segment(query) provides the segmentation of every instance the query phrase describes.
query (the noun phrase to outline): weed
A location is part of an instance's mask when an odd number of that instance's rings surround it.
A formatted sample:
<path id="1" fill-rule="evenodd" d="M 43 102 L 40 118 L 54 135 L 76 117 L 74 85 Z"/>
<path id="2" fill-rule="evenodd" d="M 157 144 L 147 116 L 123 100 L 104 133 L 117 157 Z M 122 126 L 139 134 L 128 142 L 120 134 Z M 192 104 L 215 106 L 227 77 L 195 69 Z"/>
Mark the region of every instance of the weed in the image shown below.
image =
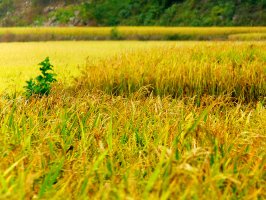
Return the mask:
<path id="1" fill-rule="evenodd" d="M 55 77 L 57 75 L 53 73 L 51 73 L 53 70 L 53 65 L 50 64 L 50 61 L 48 56 L 45 60 L 38 64 L 42 67 L 40 67 L 41 75 L 37 76 L 35 79 L 31 79 L 28 81 L 26 81 L 27 85 L 27 86 L 23 87 L 27 90 L 26 91 L 25 93 L 27 97 L 29 97 L 33 95 L 44 96 L 42 95 L 47 95 L 50 93 L 51 89 L 51 83 L 57 81 Z"/>
<path id="2" fill-rule="evenodd" d="M 116 27 L 114 27 L 113 29 L 112 27 L 110 34 L 110 38 L 113 40 L 119 40 L 123 39 L 123 37 L 121 33 L 120 33 Z"/>

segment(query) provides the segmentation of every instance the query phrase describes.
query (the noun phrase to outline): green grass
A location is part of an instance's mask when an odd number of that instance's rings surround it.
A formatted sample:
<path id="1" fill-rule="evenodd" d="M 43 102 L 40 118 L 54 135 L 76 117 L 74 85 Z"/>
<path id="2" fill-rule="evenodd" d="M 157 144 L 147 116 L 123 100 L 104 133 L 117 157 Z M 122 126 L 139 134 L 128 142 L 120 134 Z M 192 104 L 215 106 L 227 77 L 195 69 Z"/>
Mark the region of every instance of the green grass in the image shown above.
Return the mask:
<path id="1" fill-rule="evenodd" d="M 0 122 L 1 126 L 0 149 L 0 199 L 211 199 L 266 199 L 266 193 L 266 167 L 266 153 L 265 64 L 265 42 L 241 43 L 219 42 L 217 43 L 184 43 L 174 46 L 140 50 L 87 63 L 82 75 L 70 87 L 62 81 L 54 84 L 50 95 L 42 98 L 25 98 L 19 92 L 12 95 L 2 95 L 0 99 Z M 175 95 L 177 86 L 189 88 L 180 96 Z M 240 89 L 238 95 L 231 96 L 237 85 Z M 248 86 L 252 84 L 255 90 Z M 217 90 L 213 90 L 214 85 Z"/>

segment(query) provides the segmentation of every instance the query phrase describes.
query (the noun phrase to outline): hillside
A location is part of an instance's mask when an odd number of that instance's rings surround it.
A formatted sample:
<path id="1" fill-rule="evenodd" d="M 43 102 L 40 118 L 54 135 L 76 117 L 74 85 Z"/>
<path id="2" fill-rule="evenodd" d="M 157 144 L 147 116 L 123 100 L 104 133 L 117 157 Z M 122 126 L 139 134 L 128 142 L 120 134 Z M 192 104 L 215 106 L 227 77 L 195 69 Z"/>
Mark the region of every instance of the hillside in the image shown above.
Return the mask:
<path id="1" fill-rule="evenodd" d="M 266 25 L 266 0 L 202 0 L 198 1 L 194 0 L 107 0 L 0 0 L 0 26 L 74 26 L 105 26 L 128 25 L 143 25 L 148 26 L 152 25 L 171 26 L 262 26 Z"/>

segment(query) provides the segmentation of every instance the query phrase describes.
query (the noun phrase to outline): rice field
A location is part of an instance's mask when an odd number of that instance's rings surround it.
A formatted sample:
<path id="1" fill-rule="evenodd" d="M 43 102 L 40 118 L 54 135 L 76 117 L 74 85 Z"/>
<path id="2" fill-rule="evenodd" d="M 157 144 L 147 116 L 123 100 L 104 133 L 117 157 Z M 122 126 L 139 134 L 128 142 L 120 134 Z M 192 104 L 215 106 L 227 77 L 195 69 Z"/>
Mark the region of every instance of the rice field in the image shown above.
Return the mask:
<path id="1" fill-rule="evenodd" d="M 100 59 L 111 57 L 122 52 L 130 52 L 139 49 L 147 49 L 158 46 L 164 46 L 168 44 L 175 44 L 172 42 L 147 42 L 125 41 L 116 42 L 112 41 L 91 41 L 87 42 L 81 41 L 56 41 L 52 42 L 39 42 L 9 43 L 0 43 L 0 91 L 6 90 L 17 91 L 22 91 L 25 81 L 32 77 L 36 76 L 39 70 L 37 64 L 46 57 L 49 56 L 52 62 L 55 66 L 55 71 L 58 75 L 58 78 L 66 83 L 71 82 L 73 76 L 77 76 L 81 69 L 85 67 L 87 62 L 94 62 Z"/>
<path id="2" fill-rule="evenodd" d="M 0 122 L 1 126 L 0 149 L 0 199 L 227 199 L 266 199 L 266 109 L 265 105 L 266 91 L 266 42 L 240 42 L 227 41 L 221 42 L 175 42 L 99 41 L 97 42 L 56 42 L 0 43 L 0 75 L 3 81 L 12 76 L 16 90 L 6 91 L 13 86 L 6 84 L 1 85 L 3 91 L 0 100 Z M 48 55 L 60 80 L 53 85 L 51 94 L 42 98 L 34 97 L 27 99 L 23 94 L 22 86 L 27 79 L 38 74 L 37 64 Z"/>
<path id="3" fill-rule="evenodd" d="M 243 33 L 241 34 L 233 34 L 229 36 L 229 39 L 232 40 L 250 41 L 257 41 L 266 40 L 266 33 Z"/>
<path id="4" fill-rule="evenodd" d="M 26 27 L 12 27 L 10 28 L 0 28 L 0 41 L 4 42 L 17 41 L 40 41 L 63 40 L 231 40 L 230 35 L 241 34 L 266 34 L 266 27 Z M 242 37 L 233 37 L 234 40 L 242 40 Z M 256 38 L 258 40 L 265 40 L 265 37 Z M 248 40 L 246 36 L 244 40 Z"/>

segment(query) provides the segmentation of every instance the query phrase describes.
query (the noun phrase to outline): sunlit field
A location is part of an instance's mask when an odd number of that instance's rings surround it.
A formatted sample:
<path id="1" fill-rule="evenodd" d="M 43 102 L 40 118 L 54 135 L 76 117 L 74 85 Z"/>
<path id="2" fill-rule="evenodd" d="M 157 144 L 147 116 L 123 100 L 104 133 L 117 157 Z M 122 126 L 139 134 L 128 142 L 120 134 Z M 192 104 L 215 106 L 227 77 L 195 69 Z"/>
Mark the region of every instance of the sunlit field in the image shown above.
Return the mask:
<path id="1" fill-rule="evenodd" d="M 111 59 L 107 59 L 97 64 L 88 62 L 86 70 L 83 70 L 81 82 L 81 86 L 87 86 L 87 88 L 102 90 L 110 94 L 121 95 L 126 95 L 139 91 L 142 87 L 146 87 L 148 93 L 162 96 L 181 97 L 187 96 L 191 97 L 195 96 L 199 98 L 203 95 L 231 95 L 239 99 L 249 101 L 258 100 L 266 95 L 266 76 L 265 72 L 266 66 L 266 48 L 265 43 L 259 42 L 255 43 L 231 42 L 193 42 L 191 43 L 177 43 L 177 45 L 169 44 L 167 46 L 155 47 L 153 49 L 145 51 L 136 51 L 133 53 L 121 54 Z"/>
<path id="2" fill-rule="evenodd" d="M 20 91 L 25 83 L 30 77 L 34 77 L 40 68 L 36 65 L 46 57 L 49 56 L 53 65 L 55 66 L 55 71 L 58 75 L 58 78 L 62 81 L 71 81 L 71 77 L 79 74 L 80 69 L 84 68 L 87 62 L 91 62 L 116 55 L 122 52 L 130 52 L 139 49 L 147 49 L 158 46 L 164 46 L 168 44 L 176 44 L 173 42 L 133 42 L 128 41 L 114 42 L 110 41 L 98 42 L 75 42 L 71 41 L 67 42 L 37 42 L 15 43 L 0 43 L 0 91 L 13 89 Z M 188 41 L 188 45 L 193 44 Z M 183 43 L 177 43 L 180 45 Z"/>
<path id="3" fill-rule="evenodd" d="M 135 41 L 111 42 L 72 42 L 61 42 L 0 43 L 0 71 L 2 95 L 0 101 L 0 122 L 1 126 L 0 149 L 0 199 L 181 199 L 266 199 L 266 42 L 236 42 L 230 41 L 217 42 L 139 42 Z M 37 64 L 43 60 L 48 55 L 58 75 L 58 82 L 54 84 L 51 92 L 48 96 L 26 98 L 23 92 L 23 85 L 27 79 L 38 74 Z"/>
<path id="4" fill-rule="evenodd" d="M 266 34 L 266 27 L 125 27 L 121 27 L 26 27 L 0 28 L 0 41 L 4 42 L 13 41 L 40 41 L 63 40 L 231 40 L 229 39 L 238 40 L 242 40 L 242 37 L 235 37 L 231 38 L 231 35 L 240 34 Z M 252 40 L 265 40 L 265 37 L 253 37 Z"/>

